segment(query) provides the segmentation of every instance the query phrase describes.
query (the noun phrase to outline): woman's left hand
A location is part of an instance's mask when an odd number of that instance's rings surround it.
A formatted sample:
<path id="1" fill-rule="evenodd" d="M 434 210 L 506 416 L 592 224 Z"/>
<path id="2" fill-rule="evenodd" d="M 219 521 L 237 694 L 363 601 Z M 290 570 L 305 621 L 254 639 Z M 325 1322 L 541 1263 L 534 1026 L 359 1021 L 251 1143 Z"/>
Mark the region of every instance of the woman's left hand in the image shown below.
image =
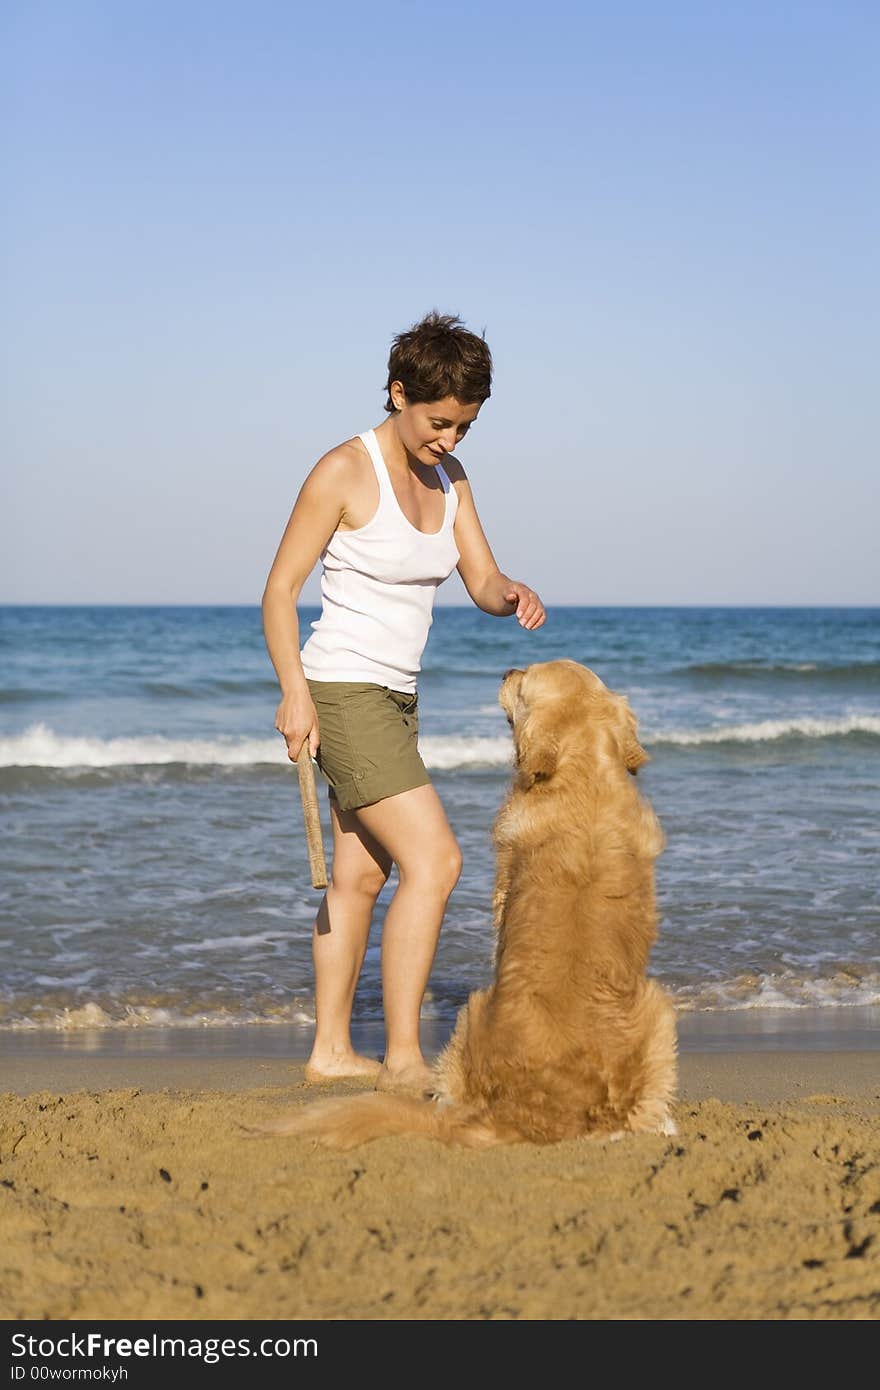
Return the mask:
<path id="1" fill-rule="evenodd" d="M 512 581 L 503 596 L 507 603 L 517 603 L 515 615 L 522 626 L 529 631 L 535 629 L 544 623 L 546 615 L 544 607 L 538 595 L 526 585 L 518 581 Z"/>

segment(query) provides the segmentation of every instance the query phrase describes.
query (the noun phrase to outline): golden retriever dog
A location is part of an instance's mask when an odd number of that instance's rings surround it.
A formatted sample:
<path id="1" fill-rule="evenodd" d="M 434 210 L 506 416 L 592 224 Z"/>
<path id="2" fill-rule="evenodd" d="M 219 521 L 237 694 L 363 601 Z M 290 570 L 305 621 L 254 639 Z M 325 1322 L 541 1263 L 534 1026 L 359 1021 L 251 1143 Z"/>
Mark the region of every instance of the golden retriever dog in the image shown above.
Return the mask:
<path id="1" fill-rule="evenodd" d="M 376 1092 L 307 1104 L 260 1131 L 304 1136 L 344 1149 L 380 1137 L 411 1132 L 474 1148 L 518 1142 L 548 1143 L 589 1135 L 619 1137 L 626 1133 L 676 1133 L 669 1108 L 675 1094 L 677 1074 L 674 1010 L 663 990 L 644 975 L 656 928 L 653 862 L 665 843 L 656 815 L 636 788 L 634 774 L 648 758 L 638 742 L 636 721 L 626 699 L 608 689 L 591 670 L 567 658 L 507 671 L 498 692 L 515 740 L 515 771 L 509 793 L 494 823 L 497 870 L 492 904 L 496 937 L 494 983 L 471 996 L 459 1014 L 453 1036 L 436 1062 L 434 1094 L 420 1099 Z"/>

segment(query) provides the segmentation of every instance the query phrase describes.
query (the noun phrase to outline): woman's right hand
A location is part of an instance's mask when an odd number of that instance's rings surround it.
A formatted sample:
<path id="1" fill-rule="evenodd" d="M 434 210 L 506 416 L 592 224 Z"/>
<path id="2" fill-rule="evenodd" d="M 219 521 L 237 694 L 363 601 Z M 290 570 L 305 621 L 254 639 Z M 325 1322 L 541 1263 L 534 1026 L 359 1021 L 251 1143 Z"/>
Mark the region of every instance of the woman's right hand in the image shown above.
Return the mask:
<path id="1" fill-rule="evenodd" d="M 297 763 L 304 742 L 308 738 L 309 743 L 309 755 L 314 758 L 320 743 L 320 732 L 317 712 L 308 691 L 300 692 L 291 692 L 284 694 L 276 712 L 275 727 L 284 735 L 287 745 L 288 756 L 292 762 Z"/>

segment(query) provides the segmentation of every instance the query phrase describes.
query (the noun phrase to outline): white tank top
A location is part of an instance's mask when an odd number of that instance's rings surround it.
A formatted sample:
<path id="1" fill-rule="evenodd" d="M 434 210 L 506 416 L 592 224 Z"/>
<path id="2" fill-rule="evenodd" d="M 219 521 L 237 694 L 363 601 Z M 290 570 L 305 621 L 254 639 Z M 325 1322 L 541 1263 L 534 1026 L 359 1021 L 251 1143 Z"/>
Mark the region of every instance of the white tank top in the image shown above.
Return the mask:
<path id="1" fill-rule="evenodd" d="M 357 530 L 336 530 L 322 553 L 322 612 L 300 654 L 305 677 L 318 681 L 360 681 L 377 683 L 402 692 L 415 693 L 417 675 L 433 617 L 433 606 L 437 587 L 449 576 L 460 558 L 453 533 L 459 498 L 441 464 L 435 466 L 445 494 L 445 515 L 439 532 L 425 535 L 408 520 L 399 505 L 374 430 L 359 435 L 373 463 L 379 486 L 379 505 L 371 520 Z"/>

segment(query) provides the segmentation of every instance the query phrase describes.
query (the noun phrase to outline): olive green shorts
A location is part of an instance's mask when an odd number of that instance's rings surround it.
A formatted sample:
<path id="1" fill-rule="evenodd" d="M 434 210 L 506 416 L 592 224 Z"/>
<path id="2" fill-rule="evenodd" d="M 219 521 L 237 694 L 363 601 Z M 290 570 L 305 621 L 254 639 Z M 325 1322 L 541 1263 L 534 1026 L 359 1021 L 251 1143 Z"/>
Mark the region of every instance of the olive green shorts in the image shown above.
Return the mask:
<path id="1" fill-rule="evenodd" d="M 320 739 L 316 760 L 329 785 L 329 793 L 342 810 L 353 810 L 428 783 L 430 778 L 418 750 L 418 697 L 377 684 L 364 682 L 315 681 L 308 678 L 307 683 L 318 716 Z"/>

